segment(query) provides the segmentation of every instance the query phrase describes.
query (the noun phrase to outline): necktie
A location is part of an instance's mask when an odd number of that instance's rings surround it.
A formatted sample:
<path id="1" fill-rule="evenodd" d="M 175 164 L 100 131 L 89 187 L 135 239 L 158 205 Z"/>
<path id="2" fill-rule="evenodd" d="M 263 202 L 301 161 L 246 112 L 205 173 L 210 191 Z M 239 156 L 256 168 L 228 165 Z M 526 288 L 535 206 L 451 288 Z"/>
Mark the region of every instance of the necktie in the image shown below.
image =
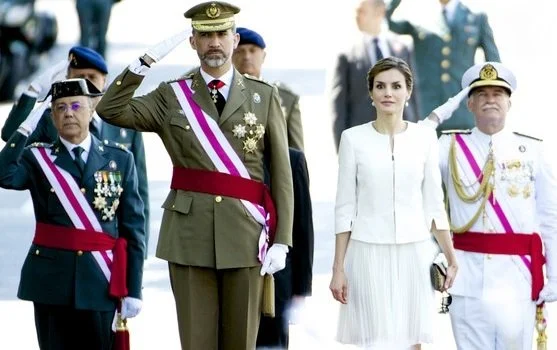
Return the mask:
<path id="1" fill-rule="evenodd" d="M 442 12 L 444 20 L 448 27 L 450 27 L 450 22 L 446 8 L 443 8 Z"/>
<path id="2" fill-rule="evenodd" d="M 384 57 L 379 46 L 378 38 L 374 38 L 373 40 L 374 50 L 375 50 L 376 62 L 384 58 Z"/>
<path id="3" fill-rule="evenodd" d="M 92 119 L 89 125 L 89 129 L 90 133 L 96 137 L 98 139 L 100 139 L 100 135 L 98 126 L 97 125 L 97 121 L 96 123 L 95 119 Z"/>
<path id="4" fill-rule="evenodd" d="M 74 160 L 81 173 L 83 173 L 85 167 L 85 163 L 81 156 L 84 151 L 84 150 L 82 147 L 78 146 L 72 149 L 73 154 L 74 152 L 75 158 Z"/>
<path id="5" fill-rule="evenodd" d="M 212 99 L 216 106 L 219 114 L 220 116 L 224 108 L 226 101 L 224 97 L 219 90 L 221 88 L 225 85 L 221 80 L 215 79 L 208 83 L 208 87 L 209 87 Z"/>

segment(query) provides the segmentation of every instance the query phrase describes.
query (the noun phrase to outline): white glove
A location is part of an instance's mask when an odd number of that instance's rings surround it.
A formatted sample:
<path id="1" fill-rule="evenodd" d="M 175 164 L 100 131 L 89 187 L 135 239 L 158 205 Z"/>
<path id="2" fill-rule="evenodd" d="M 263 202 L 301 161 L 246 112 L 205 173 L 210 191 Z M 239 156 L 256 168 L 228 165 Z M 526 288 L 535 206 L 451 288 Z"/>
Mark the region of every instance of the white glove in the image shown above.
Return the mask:
<path id="1" fill-rule="evenodd" d="M 453 113 L 459 106 L 463 99 L 467 97 L 470 90 L 469 86 L 460 91 L 459 93 L 454 96 L 450 98 L 443 104 L 439 106 L 432 111 L 438 118 L 440 124 L 447 120 L 451 117 Z"/>
<path id="2" fill-rule="evenodd" d="M 286 256 L 288 252 L 288 246 L 283 244 L 277 244 L 272 245 L 267 252 L 263 262 L 260 274 L 263 276 L 266 274 L 270 274 L 271 275 L 285 268 L 286 262 Z"/>
<path id="3" fill-rule="evenodd" d="M 31 112 L 27 117 L 20 125 L 18 130 L 24 132 L 21 132 L 27 136 L 33 133 L 36 128 L 46 109 L 49 107 L 52 96 L 50 94 L 40 105 L 33 110 Z"/>
<path id="4" fill-rule="evenodd" d="M 544 302 L 552 302 L 557 301 L 557 278 L 553 277 L 552 279 L 551 276 L 540 292 L 538 300 L 536 302 L 537 306 Z"/>
<path id="5" fill-rule="evenodd" d="M 31 93 L 34 89 L 38 96 L 41 92 L 47 92 L 50 88 L 53 83 L 59 80 L 63 80 L 66 76 L 69 63 L 69 60 L 65 59 L 60 61 L 42 73 L 31 82 L 30 87 Z"/>
<path id="6" fill-rule="evenodd" d="M 176 47 L 185 40 L 191 35 L 191 28 L 190 28 L 172 36 L 172 37 L 168 38 L 152 47 L 147 50 L 146 53 L 154 62 L 158 62 L 174 49 Z"/>
<path id="7" fill-rule="evenodd" d="M 130 297 L 124 297 L 122 301 L 121 308 L 121 315 L 122 319 L 126 319 L 135 317 L 136 316 L 140 313 L 142 306 L 142 300 L 136 298 Z"/>

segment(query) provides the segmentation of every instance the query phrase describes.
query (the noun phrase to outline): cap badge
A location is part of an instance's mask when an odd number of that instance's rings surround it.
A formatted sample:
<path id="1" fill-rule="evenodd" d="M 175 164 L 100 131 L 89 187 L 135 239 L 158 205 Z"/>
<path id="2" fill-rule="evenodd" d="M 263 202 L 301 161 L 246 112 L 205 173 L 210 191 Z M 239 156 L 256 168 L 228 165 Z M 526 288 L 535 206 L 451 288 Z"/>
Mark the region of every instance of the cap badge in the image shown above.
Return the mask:
<path id="1" fill-rule="evenodd" d="M 499 77 L 497 71 L 493 65 L 489 64 L 487 64 L 481 69 L 480 74 L 480 79 L 483 80 L 495 80 Z"/>
<path id="2" fill-rule="evenodd" d="M 220 16 L 221 12 L 220 10 L 215 3 L 211 3 L 211 4 L 206 10 L 206 16 L 212 19 L 218 18 Z"/>

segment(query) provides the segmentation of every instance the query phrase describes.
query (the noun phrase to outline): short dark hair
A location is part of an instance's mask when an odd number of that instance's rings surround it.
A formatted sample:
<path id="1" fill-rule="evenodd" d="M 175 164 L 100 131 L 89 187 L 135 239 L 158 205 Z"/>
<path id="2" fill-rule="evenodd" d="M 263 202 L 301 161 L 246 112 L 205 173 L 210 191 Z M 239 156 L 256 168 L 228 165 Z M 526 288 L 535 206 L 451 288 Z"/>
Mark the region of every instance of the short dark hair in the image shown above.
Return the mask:
<path id="1" fill-rule="evenodd" d="M 374 82 L 375 77 L 380 73 L 391 69 L 395 69 L 399 71 L 404 77 L 408 91 L 411 91 L 413 87 L 413 77 L 412 72 L 410 68 L 406 62 L 402 59 L 395 57 L 388 57 L 378 61 L 369 71 L 367 75 L 368 89 L 369 93 L 373 90 Z"/>

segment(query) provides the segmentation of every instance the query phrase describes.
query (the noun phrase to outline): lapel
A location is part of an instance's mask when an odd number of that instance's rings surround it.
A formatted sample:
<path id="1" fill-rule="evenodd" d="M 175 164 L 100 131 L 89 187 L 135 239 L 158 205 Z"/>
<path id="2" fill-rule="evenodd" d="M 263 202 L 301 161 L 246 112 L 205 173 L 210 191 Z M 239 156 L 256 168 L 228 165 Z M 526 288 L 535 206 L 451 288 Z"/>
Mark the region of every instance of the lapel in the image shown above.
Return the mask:
<path id="1" fill-rule="evenodd" d="M 215 105 L 212 100 L 208 89 L 205 82 L 198 69 L 194 75 L 192 79 L 192 84 L 191 88 L 193 93 L 193 100 L 197 103 L 200 108 L 216 121 L 218 122 L 219 118 L 218 111 Z"/>
<path id="2" fill-rule="evenodd" d="M 245 88 L 246 89 L 243 76 L 234 68 L 234 72 L 233 76 L 232 85 L 230 88 L 228 97 L 224 108 L 221 116 L 219 119 L 218 124 L 221 125 L 241 106 L 242 106 L 247 99 L 244 93 Z"/>
<path id="3" fill-rule="evenodd" d="M 104 145 L 95 137 L 91 134 L 92 143 L 87 160 L 85 165 L 84 174 L 82 179 L 82 183 L 85 183 L 89 177 L 93 176 L 96 171 L 103 168 L 108 164 L 109 160 L 105 156 L 106 151 Z"/>
<path id="4" fill-rule="evenodd" d="M 361 61 L 362 65 L 361 66 L 361 70 L 365 72 L 367 75 L 367 71 L 371 68 L 372 64 L 370 54 L 368 49 L 367 48 L 366 43 L 364 39 L 361 39 L 355 48 L 356 52 L 355 53 L 357 58 Z M 359 76 L 358 79 L 360 78 Z"/>
<path id="5" fill-rule="evenodd" d="M 465 22 L 467 19 L 467 12 L 466 10 L 460 2 L 455 10 L 455 11 L 453 20 L 451 21 L 450 28 L 451 32 L 457 31 L 461 31 L 464 26 Z"/>
<path id="6" fill-rule="evenodd" d="M 81 179 L 81 174 L 77 166 L 69 152 L 65 146 L 61 142 L 58 138 L 51 149 L 51 154 L 54 154 L 56 157 L 54 163 L 61 168 L 67 171 L 74 177 L 78 179 Z"/>

